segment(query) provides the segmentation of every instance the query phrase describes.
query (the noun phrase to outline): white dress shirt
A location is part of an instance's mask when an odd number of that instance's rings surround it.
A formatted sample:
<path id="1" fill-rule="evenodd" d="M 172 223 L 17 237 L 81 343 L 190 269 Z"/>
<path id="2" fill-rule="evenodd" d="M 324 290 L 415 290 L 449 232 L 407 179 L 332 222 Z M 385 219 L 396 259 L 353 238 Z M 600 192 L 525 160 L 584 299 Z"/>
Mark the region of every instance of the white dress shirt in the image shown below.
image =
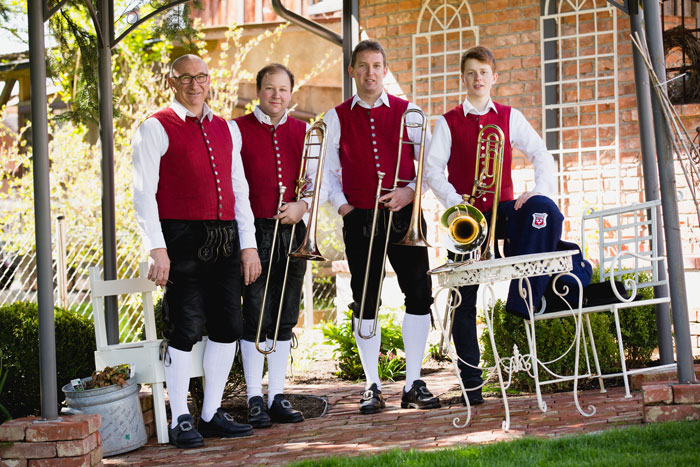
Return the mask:
<path id="1" fill-rule="evenodd" d="M 342 188 L 342 169 L 339 158 L 339 152 L 341 132 L 340 122 L 335 107 L 326 113 L 323 119 L 327 126 L 328 134 L 324 173 L 324 187 L 321 201 L 325 201 L 326 196 L 336 211 L 343 205 L 348 203 Z M 383 90 L 381 95 L 372 106 L 363 101 L 357 94 L 352 97 L 351 110 L 357 104 L 364 108 L 376 108 L 382 105 L 390 107 L 387 93 Z M 413 142 L 420 142 L 421 134 L 421 128 L 407 128 L 408 139 Z M 420 118 L 418 114 L 412 113 L 406 118 L 409 123 L 420 123 Z M 430 129 L 426 126 L 425 148 L 430 147 Z M 414 145 L 414 158 L 418 158 L 420 151 L 420 146 Z M 420 109 L 416 104 L 409 103 L 407 109 Z M 415 183 L 409 183 L 408 188 L 415 189 Z"/>
<path id="2" fill-rule="evenodd" d="M 287 121 L 288 112 L 286 109 L 283 116 L 277 124 L 273 125 L 269 116 L 258 106 L 256 106 L 253 113 L 257 120 L 262 123 L 272 126 L 276 128 Z M 305 188 L 305 192 L 313 189 L 318 159 L 310 158 L 307 163 L 306 178 L 309 182 Z M 242 136 L 239 128 L 234 119 L 229 122 L 234 143 L 234 153 L 240 154 L 242 146 Z M 310 148 L 310 155 L 318 154 L 318 147 L 314 146 Z M 311 206 L 311 196 L 300 199 L 306 202 L 308 208 Z M 306 123 L 306 132 L 310 128 L 310 124 Z M 307 213 L 303 218 L 306 223 L 307 220 Z M 286 188 L 290 189 L 296 189 L 296 186 Z M 314 137 L 311 142 L 318 140 Z"/>
<path id="3" fill-rule="evenodd" d="M 160 223 L 156 194 L 159 181 L 160 159 L 168 151 L 169 143 L 167 134 L 161 123 L 156 118 L 150 117 L 139 126 L 132 140 L 132 152 L 134 183 L 134 202 L 137 220 L 141 232 L 145 250 L 149 252 L 154 249 L 166 247 Z M 231 168 L 232 185 L 235 197 L 235 217 L 237 221 L 241 249 L 256 248 L 254 220 L 248 196 L 249 189 L 245 177 L 240 152 L 236 148 L 236 135 L 230 123 L 229 128 L 234 145 Z M 197 117 L 175 99 L 170 107 L 184 122 L 187 116 Z M 202 119 L 207 118 L 211 121 L 215 115 L 205 103 Z M 240 132 L 237 136 L 240 141 Z"/>
<path id="4" fill-rule="evenodd" d="M 556 181 L 554 175 L 554 161 L 545 144 L 520 111 L 512 107 L 509 122 L 510 145 L 522 152 L 534 166 L 535 178 L 535 188 L 531 190 L 551 197 L 556 192 Z M 440 116 L 436 123 L 432 140 L 425 163 L 425 175 L 427 182 L 444 207 L 448 207 L 463 203 L 462 197 L 448 180 L 445 171 L 451 152 L 452 139 L 449 127 L 444 116 Z M 466 98 L 463 104 L 465 116 L 470 113 L 477 115 L 483 115 L 496 108 L 490 98 L 485 110 L 480 112 Z"/>

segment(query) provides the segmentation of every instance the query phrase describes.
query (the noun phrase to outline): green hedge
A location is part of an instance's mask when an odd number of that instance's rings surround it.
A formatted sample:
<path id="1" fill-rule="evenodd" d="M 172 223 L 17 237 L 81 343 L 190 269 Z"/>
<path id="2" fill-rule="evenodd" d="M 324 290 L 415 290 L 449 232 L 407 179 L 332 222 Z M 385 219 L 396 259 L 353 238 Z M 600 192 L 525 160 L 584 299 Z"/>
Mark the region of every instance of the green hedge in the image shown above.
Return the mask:
<path id="1" fill-rule="evenodd" d="M 2 356 L 3 368 L 7 375 L 2 394 L 2 403 L 14 418 L 39 414 L 41 409 L 40 396 L 39 346 L 38 335 L 38 309 L 35 303 L 17 303 L 0 307 L 0 349 Z M 94 370 L 94 352 L 96 347 L 93 322 L 65 309 L 55 308 L 55 332 L 57 392 L 59 404 L 65 398 L 60 388 L 72 379 L 91 375 Z"/>
<path id="2" fill-rule="evenodd" d="M 657 346 L 657 332 L 655 319 L 655 307 L 651 305 L 631 308 L 620 311 L 620 319 L 624 349 L 628 368 L 639 368 L 647 366 L 654 350 Z M 538 321 L 536 326 L 538 360 L 545 362 L 558 358 L 574 342 L 575 330 L 573 317 Z M 521 353 L 529 353 L 524 323 L 523 319 L 506 312 L 504 301 L 498 300 L 495 305 L 495 311 L 493 321 L 497 349 L 501 357 L 513 355 L 513 345 L 517 345 Z M 609 373 L 620 371 L 619 357 L 614 318 L 611 313 L 595 313 L 589 315 L 602 372 Z M 575 348 L 566 357 L 547 366 L 554 372 L 564 375 L 573 375 Z M 534 381 L 525 371 L 514 374 L 512 388 L 530 391 L 534 390 Z M 493 366 L 494 359 L 490 344 L 488 329 L 485 328 L 480 338 L 481 344 L 484 351 L 482 357 L 487 366 Z M 585 319 L 583 329 L 589 350 L 591 370 L 595 371 Z M 638 295 L 645 299 L 653 298 L 653 288 L 638 289 Z M 572 382 L 541 387 L 546 391 L 572 387 Z M 586 371 L 585 353 L 582 346 L 579 361 L 580 374 Z M 599 274 L 597 268 L 593 273 L 593 281 L 596 282 Z M 549 376 L 540 368 L 540 378 Z M 642 275 L 641 282 L 648 279 Z"/>

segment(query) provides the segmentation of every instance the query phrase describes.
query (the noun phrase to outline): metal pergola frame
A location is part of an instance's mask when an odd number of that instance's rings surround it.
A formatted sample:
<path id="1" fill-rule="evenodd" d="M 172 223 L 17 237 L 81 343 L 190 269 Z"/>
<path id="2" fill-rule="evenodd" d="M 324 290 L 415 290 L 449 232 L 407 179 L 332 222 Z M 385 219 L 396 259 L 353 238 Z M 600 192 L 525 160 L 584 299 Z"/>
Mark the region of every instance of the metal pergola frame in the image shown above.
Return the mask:
<path id="1" fill-rule="evenodd" d="M 44 23 L 68 2 L 63 0 L 49 10 L 47 0 L 28 0 L 28 19 L 33 147 L 36 254 L 38 291 L 41 406 L 43 419 L 52 420 L 58 417 L 54 320 L 53 275 L 51 253 L 51 229 L 45 46 Z M 654 193 L 661 193 L 670 281 L 677 286 L 671 288 L 671 295 L 678 361 L 679 382 L 695 381 L 689 330 L 688 314 L 673 165 L 669 128 L 663 117 L 660 103 L 646 85 L 637 86 L 641 137 L 647 199 L 654 199 Z M 84 0 L 98 37 L 98 79 L 100 134 L 102 157 L 102 212 L 104 271 L 104 279 L 116 279 L 116 254 L 112 85 L 111 50 L 136 27 L 156 15 L 188 0 L 175 0 L 167 3 L 140 19 L 115 38 L 113 0 L 98 0 L 96 10 L 90 0 Z M 343 71 L 348 68 L 352 49 L 359 39 L 359 15 L 358 0 L 343 0 L 343 32 L 342 36 L 288 10 L 277 0 L 272 0 L 276 12 L 282 17 L 343 47 Z M 657 0 L 643 0 L 643 6 L 647 13 L 645 20 L 648 44 L 657 74 L 665 77 L 660 11 Z M 117 343 L 119 339 L 117 304 L 116 299 L 105 302 L 108 343 Z M 620 3 L 607 0 L 630 15 L 633 30 L 641 29 L 641 14 L 635 1 Z M 649 108 L 653 109 L 653 123 L 658 159 L 658 178 L 654 170 L 654 153 L 650 137 Z M 635 82 L 645 84 L 649 76 L 637 64 L 637 54 L 635 50 Z M 352 81 L 344 72 L 343 94 L 346 99 L 352 95 Z"/>

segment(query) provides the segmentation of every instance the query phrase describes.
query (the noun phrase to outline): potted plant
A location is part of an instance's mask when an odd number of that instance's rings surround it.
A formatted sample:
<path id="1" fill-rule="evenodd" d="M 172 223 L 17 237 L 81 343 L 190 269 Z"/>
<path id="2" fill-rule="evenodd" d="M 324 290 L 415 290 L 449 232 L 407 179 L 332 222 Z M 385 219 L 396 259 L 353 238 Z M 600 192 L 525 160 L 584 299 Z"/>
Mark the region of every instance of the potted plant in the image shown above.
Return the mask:
<path id="1" fill-rule="evenodd" d="M 101 424 L 100 433 L 102 437 L 103 456 L 108 456 L 130 451 L 143 446 L 147 440 L 146 432 L 138 394 L 140 386 L 129 381 L 131 366 L 125 364 L 112 367 L 106 367 L 101 371 L 95 371 L 91 377 L 74 380 L 62 387 L 68 408 L 61 412 L 68 414 L 91 414 L 98 413 L 101 417 Z"/>

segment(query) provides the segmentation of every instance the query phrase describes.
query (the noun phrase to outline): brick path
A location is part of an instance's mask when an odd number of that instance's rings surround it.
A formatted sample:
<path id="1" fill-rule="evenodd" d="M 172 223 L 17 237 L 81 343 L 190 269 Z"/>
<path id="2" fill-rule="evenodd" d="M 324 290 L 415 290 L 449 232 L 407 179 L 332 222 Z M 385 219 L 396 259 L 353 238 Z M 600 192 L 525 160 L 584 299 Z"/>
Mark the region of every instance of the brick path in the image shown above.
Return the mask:
<path id="1" fill-rule="evenodd" d="M 171 465 L 186 464 L 199 465 L 284 464 L 292 461 L 338 455 L 344 456 L 373 454 L 395 448 L 432 449 L 513 439 L 525 436 L 540 436 L 547 437 L 604 430 L 622 425 L 637 425 L 643 422 L 641 392 L 634 392 L 632 399 L 624 399 L 624 388 L 613 388 L 602 394 L 596 390 L 581 392 L 579 399 L 583 407 L 593 404 L 597 409 L 596 415 L 588 418 L 581 416 L 576 409 L 570 392 L 544 396 L 549 410 L 545 413 L 539 412 L 534 395 L 509 397 L 511 412 L 511 429 L 507 433 L 500 428 L 504 415 L 501 398 L 486 398 L 486 403 L 472 409 L 472 421 L 468 427 L 459 429 L 452 427 L 453 417 L 466 417 L 466 408 L 460 405 L 447 406 L 440 409 L 425 411 L 400 409 L 400 396 L 403 382 L 383 384 L 383 391 L 387 399 L 387 408 L 379 414 L 361 415 L 358 411 L 358 402 L 363 388 L 361 384 L 337 384 L 303 385 L 289 387 L 288 393 L 328 396 L 330 408 L 325 416 L 292 425 L 275 425 L 268 429 L 258 430 L 249 438 L 205 440 L 205 446 L 199 449 L 181 450 L 169 445 L 158 445 L 153 437 L 146 446 L 133 452 L 105 459 L 105 465 Z M 424 377 L 433 394 L 443 394 L 455 387 L 455 375 L 446 370 Z"/>

